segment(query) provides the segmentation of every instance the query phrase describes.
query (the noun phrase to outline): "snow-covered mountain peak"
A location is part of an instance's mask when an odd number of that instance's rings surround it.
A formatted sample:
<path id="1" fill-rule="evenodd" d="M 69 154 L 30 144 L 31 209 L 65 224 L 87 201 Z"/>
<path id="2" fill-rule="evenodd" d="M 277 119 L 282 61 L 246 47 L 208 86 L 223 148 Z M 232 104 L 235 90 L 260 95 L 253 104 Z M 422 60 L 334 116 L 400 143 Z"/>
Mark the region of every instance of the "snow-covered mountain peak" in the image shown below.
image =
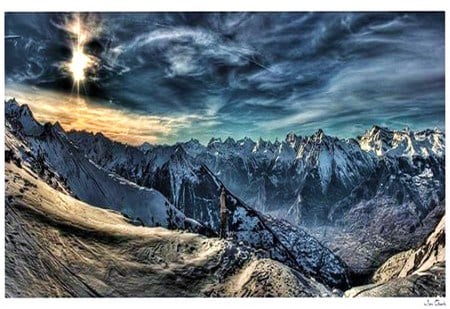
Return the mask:
<path id="1" fill-rule="evenodd" d="M 389 128 L 377 125 L 373 125 L 371 129 L 369 130 L 370 134 L 370 135 L 381 134 L 390 134 L 392 132 Z"/>
<path id="2" fill-rule="evenodd" d="M 32 113 L 28 105 L 27 104 L 23 104 L 21 105 L 17 102 L 15 98 L 13 98 L 5 102 L 5 112 L 8 116 L 13 117 L 24 116 L 33 117 Z"/>
<path id="3" fill-rule="evenodd" d="M 138 147 L 141 151 L 145 153 L 155 148 L 154 147 L 151 143 L 145 142 Z"/>
<path id="4" fill-rule="evenodd" d="M 322 140 L 325 134 L 323 130 L 323 129 L 320 128 L 312 135 L 316 138 L 320 140 Z"/>
<path id="5" fill-rule="evenodd" d="M 407 128 L 400 130 L 391 130 L 377 126 L 373 126 L 373 128 L 365 133 L 358 141 L 362 150 L 376 154 L 377 156 L 398 157 L 407 157 L 411 158 L 415 156 L 429 157 L 431 155 L 442 157 L 445 151 L 445 137 L 443 133 L 438 130 L 426 130 L 418 132 L 414 132 Z"/>
<path id="6" fill-rule="evenodd" d="M 331 144 L 339 141 L 339 139 L 338 138 L 327 135 L 325 133 L 322 129 L 318 129 L 315 133 L 308 138 L 309 142 L 312 142 L 316 144 Z"/>
<path id="7" fill-rule="evenodd" d="M 296 141 L 297 139 L 297 135 L 292 131 L 290 131 L 286 136 L 285 140 L 289 143 L 292 143 Z"/>
<path id="8" fill-rule="evenodd" d="M 177 144 L 173 152 L 170 157 L 170 159 L 171 161 L 184 162 L 190 158 L 189 154 L 185 151 L 184 147 L 180 144 Z"/>
<path id="9" fill-rule="evenodd" d="M 222 144 L 222 139 L 220 138 L 213 138 L 215 137 L 211 138 L 207 145 L 208 148 L 212 148 L 213 147 L 218 145 L 216 144 Z"/>
<path id="10" fill-rule="evenodd" d="M 374 125 L 370 130 L 366 131 L 364 135 L 360 139 L 359 141 L 361 149 L 368 152 L 373 152 L 378 156 L 382 156 L 389 150 L 391 146 L 394 133 L 388 129 L 380 126 Z"/>
<path id="11" fill-rule="evenodd" d="M 203 146 L 199 141 L 198 139 L 192 138 L 191 139 L 183 144 L 186 146 L 193 146 L 197 147 L 199 146 Z"/>
<path id="12" fill-rule="evenodd" d="M 273 150 L 269 148 L 271 148 L 272 144 L 270 141 L 266 141 L 264 140 L 260 137 L 257 141 L 252 151 L 255 152 L 262 151 Z"/>
<path id="13" fill-rule="evenodd" d="M 187 177 L 194 181 L 198 181 L 194 171 L 196 167 L 195 168 L 194 158 L 187 153 L 184 148 L 181 144 L 177 144 L 173 152 L 170 156 L 169 160 L 162 166 L 162 170 L 166 169 L 166 166 L 170 170 L 172 175 L 173 175 L 181 182 L 183 177 Z"/>
<path id="14" fill-rule="evenodd" d="M 298 150 L 298 148 L 300 145 L 300 144 L 304 142 L 304 138 L 301 136 L 296 135 L 295 133 L 291 131 L 286 136 L 285 141 L 289 144 L 292 149 Z"/>
<path id="15" fill-rule="evenodd" d="M 250 150 L 253 149 L 254 145 L 256 144 L 251 138 L 245 137 L 244 138 L 239 140 L 236 142 L 238 146 L 242 149 Z"/>
<path id="16" fill-rule="evenodd" d="M 223 142 L 223 144 L 231 146 L 234 146 L 236 143 L 234 139 L 230 137 L 226 137 L 228 138 Z"/>
<path id="17" fill-rule="evenodd" d="M 29 106 L 25 104 L 19 105 L 15 99 L 11 99 L 5 103 L 5 115 L 11 120 L 19 122 L 23 130 L 24 134 L 32 136 L 39 136 L 44 130 L 43 126 L 39 122 L 34 119 L 32 112 L 29 107 Z"/>
<path id="18" fill-rule="evenodd" d="M 184 143 L 183 144 L 184 149 L 190 156 L 195 157 L 205 151 L 206 147 L 203 145 L 196 139 L 191 138 L 190 140 Z"/>
<path id="19" fill-rule="evenodd" d="M 65 132 L 59 121 L 56 121 L 53 125 L 53 127 L 56 131 L 61 132 Z"/>

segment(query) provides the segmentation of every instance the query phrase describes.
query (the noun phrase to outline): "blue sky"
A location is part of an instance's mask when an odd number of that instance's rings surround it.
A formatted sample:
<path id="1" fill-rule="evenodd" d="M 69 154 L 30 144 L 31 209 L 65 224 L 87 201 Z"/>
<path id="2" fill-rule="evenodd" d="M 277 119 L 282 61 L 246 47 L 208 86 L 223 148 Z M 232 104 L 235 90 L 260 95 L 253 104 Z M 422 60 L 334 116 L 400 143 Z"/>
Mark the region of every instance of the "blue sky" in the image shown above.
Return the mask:
<path id="1" fill-rule="evenodd" d="M 83 96 L 101 105 L 122 111 L 127 115 L 161 117 L 170 126 L 170 120 L 183 119 L 183 124 L 165 131 L 155 132 L 154 142 L 171 142 L 196 138 L 204 142 L 213 136 L 222 137 L 283 138 L 289 130 L 301 134 L 311 134 L 320 127 L 328 134 L 343 137 L 357 136 L 375 124 L 399 129 L 407 126 L 414 130 L 444 126 L 445 95 L 444 38 L 444 13 L 109 13 L 81 15 L 92 32 L 85 50 L 96 59 L 96 67 L 88 74 L 81 91 Z M 61 64 L 71 58 L 70 38 L 63 24 L 71 14 L 54 14 L 10 13 L 5 16 L 5 34 L 12 37 L 6 39 L 6 76 L 7 86 L 16 84 L 36 86 L 46 90 L 69 94 L 74 91 L 71 76 L 61 69 Z"/>

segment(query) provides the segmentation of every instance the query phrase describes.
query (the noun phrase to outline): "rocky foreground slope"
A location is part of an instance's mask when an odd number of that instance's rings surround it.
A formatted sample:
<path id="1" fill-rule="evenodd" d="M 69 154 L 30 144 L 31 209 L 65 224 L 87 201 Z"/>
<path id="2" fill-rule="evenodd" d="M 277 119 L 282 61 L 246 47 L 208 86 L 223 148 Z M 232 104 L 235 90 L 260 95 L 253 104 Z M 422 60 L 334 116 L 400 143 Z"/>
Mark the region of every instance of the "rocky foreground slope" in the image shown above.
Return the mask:
<path id="1" fill-rule="evenodd" d="M 345 296 L 350 297 L 354 297 L 365 296 L 369 297 L 390 296 L 397 296 L 412 297 L 416 296 L 425 297 L 434 297 L 438 296 L 445 297 L 445 217 L 444 215 L 435 229 L 429 236 L 424 244 L 417 249 L 413 249 L 396 254 L 387 260 L 374 274 L 372 278 L 373 284 L 356 287 L 345 292 Z"/>
<path id="2" fill-rule="evenodd" d="M 42 181 L 30 170 L 17 167 L 14 163 L 6 163 L 6 264 L 6 297 L 34 297 L 67 296 L 87 297 L 200 296 L 332 296 L 330 289 L 307 276 L 248 248 L 228 241 L 208 238 L 196 234 L 172 231 L 162 228 L 152 228 L 136 226 L 117 212 L 93 207 L 58 191 Z"/>

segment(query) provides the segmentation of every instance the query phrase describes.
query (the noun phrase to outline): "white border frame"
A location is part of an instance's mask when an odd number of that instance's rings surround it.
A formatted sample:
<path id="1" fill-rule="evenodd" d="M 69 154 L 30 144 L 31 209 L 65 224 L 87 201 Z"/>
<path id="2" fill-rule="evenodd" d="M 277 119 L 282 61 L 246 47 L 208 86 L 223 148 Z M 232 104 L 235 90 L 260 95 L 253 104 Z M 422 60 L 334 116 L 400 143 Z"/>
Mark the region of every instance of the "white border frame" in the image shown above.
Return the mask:
<path id="1" fill-rule="evenodd" d="M 53 11 L 202 11 L 445 11 L 447 16 L 450 1 L 388 0 L 369 1 L 339 0 L 304 1 L 282 0 L 261 1 L 239 0 L 218 1 L 210 0 L 171 0 L 155 1 L 133 0 L 86 0 L 66 1 L 44 0 L 3 0 L 0 6 L 2 8 L 0 34 L 4 38 L 4 13 L 16 11 L 32 12 Z M 152 306 L 163 307 L 170 305 L 183 308 L 193 308 L 206 307 L 227 308 L 236 306 L 248 308 L 261 307 L 267 308 L 277 306 L 298 308 L 305 307 L 329 306 L 333 308 L 353 308 L 372 307 L 379 308 L 385 306 L 403 308 L 421 308 L 426 307 L 427 298 L 361 298 L 357 299 L 317 298 L 309 299 L 305 298 L 249 299 L 223 298 L 219 299 L 193 298 L 120 298 L 98 299 L 75 298 L 69 299 L 5 299 L 5 248 L 4 195 L 0 212 L 0 222 L 2 234 L 0 238 L 0 289 L 1 305 L 9 307 L 58 308 L 73 308 L 101 306 L 106 306 L 113 308 Z M 2 68 L 0 75 L 0 91 L 4 101 L 5 95 L 5 68 L 4 39 L 2 39 L 0 53 Z M 0 124 L 1 147 L 0 154 L 1 176 L 4 180 L 4 126 Z M 445 35 L 447 43 L 450 30 L 446 21 Z M 5 183 L 1 180 L 0 189 L 3 195 L 5 191 Z M 1 123 L 4 124 L 4 112 L 0 112 Z M 446 163 L 446 179 L 449 179 L 449 169 Z M 449 111 L 446 107 L 445 113 L 446 123 L 448 118 Z M 446 285 L 448 288 L 449 278 L 446 272 Z M 446 195 L 450 197 L 448 184 L 446 190 Z M 449 66 L 447 60 L 445 64 L 447 73 Z M 449 52 L 446 48 L 446 60 Z M 449 93 L 446 86 L 446 98 Z M 434 298 L 428 300 L 434 303 Z M 449 133 L 446 126 L 445 133 Z"/>

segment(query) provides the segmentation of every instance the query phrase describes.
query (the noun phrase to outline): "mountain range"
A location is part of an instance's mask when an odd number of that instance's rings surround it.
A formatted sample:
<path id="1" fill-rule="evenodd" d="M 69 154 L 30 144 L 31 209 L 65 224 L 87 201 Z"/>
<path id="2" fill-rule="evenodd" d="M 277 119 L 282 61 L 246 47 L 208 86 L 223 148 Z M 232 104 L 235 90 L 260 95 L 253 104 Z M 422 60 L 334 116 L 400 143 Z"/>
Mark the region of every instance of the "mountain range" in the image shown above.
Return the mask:
<path id="1" fill-rule="evenodd" d="M 281 141 L 218 139 L 213 138 L 206 146 L 196 140 L 170 145 L 153 145 L 146 143 L 137 147 L 116 142 L 99 133 L 95 134 L 83 131 L 66 131 L 57 123 L 43 125 L 36 121 L 28 107 L 11 100 L 6 103 L 6 160 L 36 176 L 56 191 L 90 205 L 118 211 L 135 225 L 183 230 L 213 237 L 219 233 L 219 210 L 218 203 L 221 186 L 225 186 L 230 213 L 228 227 L 232 241 L 257 252 L 262 256 L 283 264 L 329 289 L 345 290 L 359 282 L 364 282 L 372 272 L 394 254 L 423 244 L 443 216 L 445 209 L 445 134 L 438 129 L 413 132 L 407 129 L 394 131 L 376 125 L 360 137 L 345 140 L 327 136 L 321 129 L 310 136 L 299 136 L 291 132 Z"/>
<path id="2" fill-rule="evenodd" d="M 383 127 L 374 126 L 362 136 L 345 140 L 328 136 L 321 130 L 310 136 L 303 137 L 292 133 L 287 134 L 285 140 L 272 142 L 261 139 L 255 142 L 247 137 L 236 141 L 230 137 L 224 140 L 212 138 L 206 146 L 194 139 L 173 145 L 151 145 L 147 143 L 137 147 L 114 142 L 100 133 L 94 134 L 82 131 L 67 131 L 68 138 L 91 160 L 102 167 L 142 186 L 157 189 L 176 207 L 192 217 L 217 228 L 218 221 L 213 222 L 208 212 L 198 209 L 215 208 L 219 194 L 206 188 L 215 182 L 204 178 L 206 174 L 214 176 L 245 203 L 265 214 L 284 219 L 296 226 L 302 226 L 323 242 L 330 243 L 336 251 L 342 246 L 348 247 L 348 235 L 354 243 L 351 247 L 358 253 L 341 255 L 353 269 L 363 272 L 378 266 L 393 253 L 420 244 L 437 223 L 444 211 L 445 185 L 445 134 L 438 129 L 413 132 L 408 129 L 393 131 Z M 365 250 L 355 250 L 362 245 Z"/>

